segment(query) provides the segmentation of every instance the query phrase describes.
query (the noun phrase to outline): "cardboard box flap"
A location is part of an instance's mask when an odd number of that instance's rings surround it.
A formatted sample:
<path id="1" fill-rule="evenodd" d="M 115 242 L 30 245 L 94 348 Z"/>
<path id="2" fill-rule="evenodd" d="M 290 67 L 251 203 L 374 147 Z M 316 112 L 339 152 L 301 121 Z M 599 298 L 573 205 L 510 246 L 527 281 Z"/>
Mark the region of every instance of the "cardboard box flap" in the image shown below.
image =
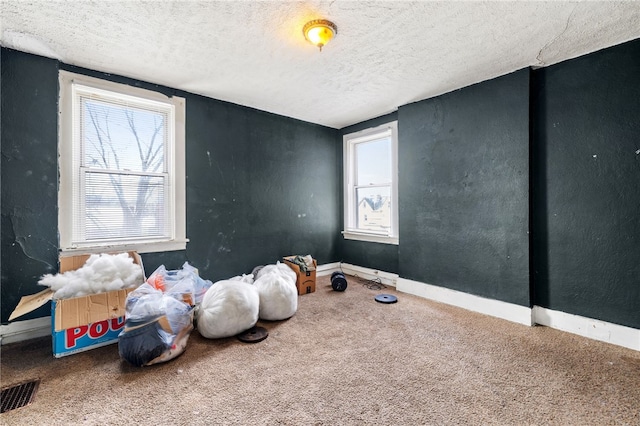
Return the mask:
<path id="1" fill-rule="evenodd" d="M 48 288 L 35 294 L 22 297 L 20 301 L 10 316 L 9 321 L 33 311 L 38 308 L 42 306 L 53 298 L 54 291 Z"/>
<path id="2" fill-rule="evenodd" d="M 117 318 L 125 315 L 125 305 L 127 294 L 135 289 L 130 287 L 129 289 L 117 290 L 109 292 L 68 299 L 60 299 L 55 301 L 55 322 L 54 327 L 56 331 L 64 330 L 69 328 L 73 328 L 109 319 Z"/>

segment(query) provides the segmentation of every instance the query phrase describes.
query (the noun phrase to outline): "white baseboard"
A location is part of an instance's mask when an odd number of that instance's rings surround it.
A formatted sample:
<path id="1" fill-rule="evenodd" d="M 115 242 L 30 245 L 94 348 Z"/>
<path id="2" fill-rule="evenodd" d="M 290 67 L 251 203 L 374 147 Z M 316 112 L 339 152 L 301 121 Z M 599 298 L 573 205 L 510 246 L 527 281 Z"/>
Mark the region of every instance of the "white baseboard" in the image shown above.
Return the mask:
<path id="1" fill-rule="evenodd" d="M 636 329 L 616 324 L 545 308 L 534 305 L 533 312 L 533 317 L 534 323 L 600 341 L 605 342 L 635 350 L 640 351 L 640 329 Z"/>
<path id="2" fill-rule="evenodd" d="M 357 276 L 364 279 L 373 280 L 380 280 L 381 283 L 387 286 L 396 287 L 399 276 L 396 274 L 349 264 L 345 263 L 340 263 L 340 270 L 347 275 Z"/>
<path id="3" fill-rule="evenodd" d="M 48 316 L 29 320 L 19 321 L 15 321 L 5 325 L 0 325 L 0 345 L 2 345 L 40 337 L 49 336 L 51 335 L 51 317 Z"/>
<path id="4" fill-rule="evenodd" d="M 532 318 L 531 309 L 527 307 L 510 303 L 482 297 L 462 292 L 402 278 L 398 278 L 396 289 L 399 291 L 422 297 L 435 301 L 455 306 L 476 312 L 529 326 L 533 325 Z"/>
<path id="5" fill-rule="evenodd" d="M 316 268 L 316 276 L 321 276 L 330 275 L 334 272 L 340 270 L 340 263 L 338 262 L 334 262 L 334 263 L 319 265 Z"/>
<path id="6" fill-rule="evenodd" d="M 640 329 L 633 328 L 594 319 L 566 313 L 536 306 L 530 308 L 501 301 L 481 297 L 458 291 L 410 280 L 399 278 L 396 290 L 459 307 L 472 311 L 496 317 L 525 325 L 541 325 L 600 341 L 635 350 L 640 351 Z"/>

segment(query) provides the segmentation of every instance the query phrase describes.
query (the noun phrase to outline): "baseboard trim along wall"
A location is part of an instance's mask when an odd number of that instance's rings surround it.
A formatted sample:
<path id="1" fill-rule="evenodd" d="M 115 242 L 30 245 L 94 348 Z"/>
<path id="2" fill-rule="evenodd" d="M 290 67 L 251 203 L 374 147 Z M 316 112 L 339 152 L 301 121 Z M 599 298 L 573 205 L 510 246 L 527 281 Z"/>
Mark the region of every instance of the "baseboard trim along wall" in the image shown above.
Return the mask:
<path id="1" fill-rule="evenodd" d="M 472 311 L 496 317 L 529 326 L 536 325 L 541 325 L 600 341 L 635 350 L 640 352 L 640 330 L 616 324 L 535 306 L 530 308 L 501 301 L 481 297 L 458 291 L 410 280 L 399 278 L 396 287 L 398 291 L 426 298 L 434 301 L 448 304 Z"/>
<path id="2" fill-rule="evenodd" d="M 29 320 L 19 321 L 15 321 L 5 325 L 0 325 L 0 345 L 2 345 L 45 336 L 50 336 L 52 332 L 51 325 L 51 317 L 49 316 Z"/>
<path id="3" fill-rule="evenodd" d="M 317 265 L 316 272 L 316 276 L 321 276 L 330 275 L 335 271 L 339 271 L 340 269 L 340 264 L 339 262 L 335 262 L 329 264 Z"/>
<path id="4" fill-rule="evenodd" d="M 605 342 L 635 350 L 640 352 L 640 329 L 637 329 L 616 324 L 545 308 L 538 306 L 534 306 L 532 310 L 532 317 L 535 323 L 541 325 L 600 341 Z"/>
<path id="5" fill-rule="evenodd" d="M 396 274 L 339 262 L 317 265 L 317 276 L 331 275 L 334 271 L 341 271 L 348 275 L 378 281 L 388 286 L 395 287 L 397 291 L 443 303 L 528 326 L 537 324 L 638 351 L 640 351 L 640 329 L 633 328 L 536 306 L 530 308 L 510 303 L 482 297 L 442 287 L 402 278 Z M 7 325 L 0 325 L 0 345 L 51 335 L 51 316 L 29 320 L 12 322 Z"/>
<path id="6" fill-rule="evenodd" d="M 612 323 L 579 316 L 536 306 L 532 308 L 478 296 L 442 287 L 402 278 L 395 274 L 349 264 L 339 263 L 337 269 L 334 263 L 329 265 L 324 275 L 330 274 L 335 270 L 339 270 L 348 275 L 357 276 L 366 279 L 374 279 L 379 278 L 383 284 L 396 287 L 397 291 L 421 297 L 438 302 L 456 306 L 471 311 L 503 319 L 527 326 L 541 325 L 600 341 L 635 350 L 640 352 L 640 330 Z"/>
<path id="7" fill-rule="evenodd" d="M 529 326 L 533 324 L 530 308 L 510 303 L 482 297 L 458 291 L 406 279 L 399 278 L 396 288 L 399 291 L 411 294 L 432 300 L 437 302 L 444 303 L 487 315 L 507 320 L 513 322 Z"/>
<path id="8" fill-rule="evenodd" d="M 378 281 L 387 286 L 396 287 L 399 276 L 396 274 L 387 272 L 358 266 L 346 263 L 340 263 L 339 266 L 341 271 L 345 274 L 359 277 L 364 279 Z"/>

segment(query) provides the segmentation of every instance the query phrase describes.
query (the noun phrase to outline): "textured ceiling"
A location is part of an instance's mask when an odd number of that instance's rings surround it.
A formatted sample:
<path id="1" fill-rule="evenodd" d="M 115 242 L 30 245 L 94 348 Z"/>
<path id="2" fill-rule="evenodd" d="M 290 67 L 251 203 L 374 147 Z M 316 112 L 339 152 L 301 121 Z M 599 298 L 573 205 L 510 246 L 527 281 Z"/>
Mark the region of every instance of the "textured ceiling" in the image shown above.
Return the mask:
<path id="1" fill-rule="evenodd" d="M 339 128 L 394 111 L 398 106 L 437 95 L 530 66 L 545 66 L 640 37 L 640 2 L 486 2 L 323 1 L 317 2 L 266 1 L 89 1 L 71 2 L 0 0 L 0 43 L 6 47 L 58 59 L 66 63 L 155 83 L 335 128 Z M 303 38 L 302 28 L 306 21 L 317 18 L 331 19 L 338 27 L 338 36 L 320 52 Z"/>

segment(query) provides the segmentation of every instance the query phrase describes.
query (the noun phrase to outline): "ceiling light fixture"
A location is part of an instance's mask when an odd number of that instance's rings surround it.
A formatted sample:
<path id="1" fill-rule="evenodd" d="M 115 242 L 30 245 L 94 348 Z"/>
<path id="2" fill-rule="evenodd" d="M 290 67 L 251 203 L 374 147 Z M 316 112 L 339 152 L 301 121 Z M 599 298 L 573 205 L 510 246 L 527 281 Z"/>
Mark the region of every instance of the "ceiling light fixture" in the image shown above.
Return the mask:
<path id="1" fill-rule="evenodd" d="M 316 19 L 318 20 L 313 20 L 305 24 L 303 28 L 303 34 L 308 41 L 318 47 L 322 52 L 322 47 L 326 45 L 337 33 L 337 27 L 333 22 L 322 19 Z"/>

